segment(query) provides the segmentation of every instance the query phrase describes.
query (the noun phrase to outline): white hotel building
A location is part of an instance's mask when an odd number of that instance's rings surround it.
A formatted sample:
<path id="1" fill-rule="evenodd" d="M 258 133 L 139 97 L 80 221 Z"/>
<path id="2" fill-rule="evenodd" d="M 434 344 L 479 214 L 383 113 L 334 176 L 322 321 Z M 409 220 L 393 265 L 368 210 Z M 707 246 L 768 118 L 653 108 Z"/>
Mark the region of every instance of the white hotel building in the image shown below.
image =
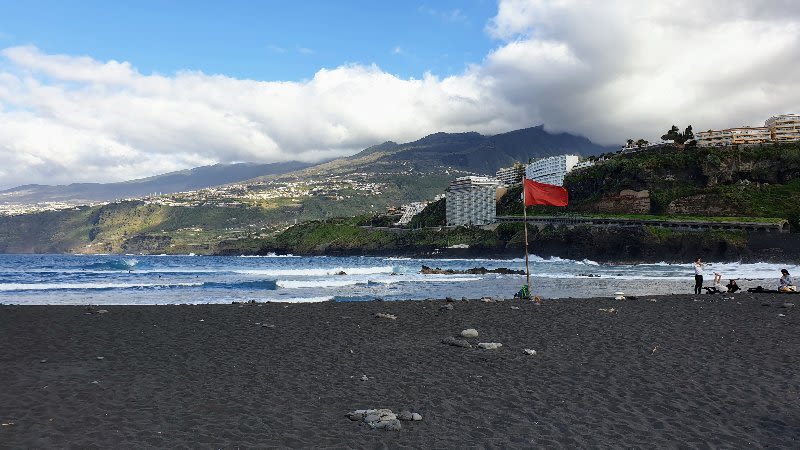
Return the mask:
<path id="1" fill-rule="evenodd" d="M 525 170 L 526 178 L 534 180 L 543 183 L 562 186 L 566 175 L 569 172 L 578 164 L 580 159 L 578 155 L 558 155 L 544 158 L 534 161 L 528 165 Z"/>
<path id="2" fill-rule="evenodd" d="M 496 193 L 499 183 L 496 179 L 486 177 L 469 176 L 458 178 L 452 182 L 446 192 L 446 217 L 447 225 L 455 226 L 462 225 L 483 225 L 495 222 L 496 218 Z"/>

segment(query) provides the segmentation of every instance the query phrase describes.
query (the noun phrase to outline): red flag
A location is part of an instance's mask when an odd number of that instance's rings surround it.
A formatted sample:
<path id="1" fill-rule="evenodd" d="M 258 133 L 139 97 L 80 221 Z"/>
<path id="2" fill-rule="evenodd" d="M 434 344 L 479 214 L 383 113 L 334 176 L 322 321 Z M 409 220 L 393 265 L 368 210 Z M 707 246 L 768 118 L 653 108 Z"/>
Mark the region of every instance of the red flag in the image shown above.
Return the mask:
<path id="1" fill-rule="evenodd" d="M 568 193 L 566 189 L 560 186 L 542 183 L 528 179 L 524 179 L 524 186 L 525 206 L 541 205 L 558 206 L 562 207 L 568 205 Z"/>

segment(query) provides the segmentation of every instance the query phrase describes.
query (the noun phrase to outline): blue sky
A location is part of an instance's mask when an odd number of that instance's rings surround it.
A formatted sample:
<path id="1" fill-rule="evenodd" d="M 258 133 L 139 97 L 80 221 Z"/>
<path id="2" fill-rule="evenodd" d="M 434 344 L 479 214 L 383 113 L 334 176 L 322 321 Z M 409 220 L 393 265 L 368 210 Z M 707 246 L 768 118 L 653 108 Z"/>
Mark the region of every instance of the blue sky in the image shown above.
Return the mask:
<path id="1" fill-rule="evenodd" d="M 119 181 L 209 164 L 237 162 L 316 161 L 349 155 L 384 141 L 409 142 L 435 132 L 477 132 L 489 135 L 543 124 L 546 131 L 579 134 L 601 144 L 620 145 L 628 138 L 656 141 L 673 124 L 698 130 L 762 124 L 770 115 L 800 111 L 800 1 L 707 0 L 613 0 L 592 2 L 579 0 L 351 1 L 226 1 L 0 0 L 0 188 L 22 184 Z"/>
<path id="2" fill-rule="evenodd" d="M 419 78 L 427 71 L 444 76 L 462 72 L 467 64 L 480 62 L 496 42 L 484 31 L 487 21 L 498 12 L 496 2 L 488 0 L 415 2 L 409 1 L 205 1 L 55 1 L 28 0 L 24 1 L 3 1 L 0 22 L 0 47 L 32 45 L 49 54 L 87 55 L 100 60 L 128 61 L 142 73 L 170 74 L 180 70 L 199 70 L 205 73 L 260 80 L 300 80 L 310 78 L 319 69 L 355 63 L 376 64 L 388 72 L 406 78 Z"/>

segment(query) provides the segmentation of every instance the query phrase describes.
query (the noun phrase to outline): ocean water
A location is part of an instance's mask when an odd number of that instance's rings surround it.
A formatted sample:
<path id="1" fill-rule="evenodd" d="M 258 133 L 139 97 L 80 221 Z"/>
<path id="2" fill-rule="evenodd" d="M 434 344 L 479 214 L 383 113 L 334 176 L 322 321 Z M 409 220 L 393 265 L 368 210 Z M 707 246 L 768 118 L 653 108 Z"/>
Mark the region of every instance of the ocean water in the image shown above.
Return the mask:
<path id="1" fill-rule="evenodd" d="M 252 257 L 81 255 L 0 255 L 0 304 L 169 304 L 228 303 L 254 300 L 280 302 L 369 301 L 379 298 L 387 301 L 453 297 L 479 298 L 483 296 L 510 298 L 525 282 L 525 275 L 423 275 L 419 273 L 422 265 L 461 270 L 475 267 L 525 269 L 524 259 L 430 259 L 363 257 L 310 257 L 276 256 Z M 652 295 L 676 293 L 691 293 L 694 283 L 691 263 L 619 265 L 532 256 L 530 260 L 532 293 L 547 298 L 610 296 L 618 290 L 630 295 Z M 714 272 L 722 272 L 724 280 L 737 277 L 742 288 L 758 286 L 775 287 L 781 267 L 800 275 L 800 266 L 765 263 L 712 263 L 707 267 L 706 285 L 710 285 Z"/>

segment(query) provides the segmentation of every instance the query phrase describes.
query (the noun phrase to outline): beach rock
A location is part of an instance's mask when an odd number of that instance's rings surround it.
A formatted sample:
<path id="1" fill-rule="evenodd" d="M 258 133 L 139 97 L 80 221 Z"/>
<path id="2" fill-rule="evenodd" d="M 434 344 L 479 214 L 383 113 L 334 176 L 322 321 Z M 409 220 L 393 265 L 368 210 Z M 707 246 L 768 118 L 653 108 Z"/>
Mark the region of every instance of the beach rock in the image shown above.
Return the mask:
<path id="1" fill-rule="evenodd" d="M 463 270 L 433 268 L 423 265 L 420 272 L 422 274 L 441 274 L 445 275 L 464 274 L 484 275 L 489 273 L 493 273 L 507 275 L 523 275 L 526 273 L 521 270 L 515 270 L 506 268 L 488 269 L 484 267 L 480 267 Z"/>
<path id="2" fill-rule="evenodd" d="M 380 415 L 375 412 L 371 412 L 367 414 L 366 414 L 363 420 L 364 422 L 368 423 L 372 423 L 376 422 L 380 420 Z"/>
<path id="3" fill-rule="evenodd" d="M 362 375 L 360 379 L 362 381 L 368 381 L 369 379 L 369 377 L 365 375 Z"/>
<path id="4" fill-rule="evenodd" d="M 511 306 L 511 309 L 514 310 L 518 310 L 521 308 L 517 306 Z"/>
<path id="5" fill-rule="evenodd" d="M 104 360 L 104 357 L 102 356 L 97 356 L 96 359 L 99 360 Z"/>
<path id="6" fill-rule="evenodd" d="M 782 304 L 782 308 L 791 308 L 795 306 L 794 303 L 788 302 L 786 302 Z"/>
<path id="7" fill-rule="evenodd" d="M 39 363 L 46 363 L 47 361 L 47 359 L 43 359 L 39 361 L 41 362 Z"/>
<path id="8" fill-rule="evenodd" d="M 413 420 L 413 413 L 407 410 L 404 410 L 399 413 L 398 418 L 400 420 L 410 421 Z"/>
<path id="9" fill-rule="evenodd" d="M 375 317 L 384 319 L 395 320 L 397 319 L 397 316 L 393 315 L 394 314 L 382 313 L 377 313 L 376 312 Z"/>
<path id="10" fill-rule="evenodd" d="M 479 300 L 482 302 L 487 303 L 492 303 L 496 301 L 496 300 L 490 297 L 483 297 Z"/>
<path id="11" fill-rule="evenodd" d="M 422 421 L 423 419 L 422 415 L 417 413 L 413 413 L 412 416 L 412 420 L 415 421 Z"/>
<path id="12" fill-rule="evenodd" d="M 449 345 L 465 348 L 472 348 L 472 346 L 468 341 L 452 337 L 448 337 L 441 340 L 442 343 Z"/>
<path id="13" fill-rule="evenodd" d="M 467 302 L 468 300 L 467 298 L 462 296 L 461 301 L 463 302 Z"/>
<path id="14" fill-rule="evenodd" d="M 461 336 L 465 338 L 476 338 L 480 335 L 476 329 L 469 328 L 471 329 L 466 329 L 461 331 Z"/>
<path id="15" fill-rule="evenodd" d="M 528 355 L 534 356 L 538 354 L 537 353 L 536 350 L 532 349 L 523 349 L 523 352 Z"/>
<path id="16" fill-rule="evenodd" d="M 108 313 L 108 310 L 104 309 L 101 309 L 97 310 L 98 315 L 99 314 L 103 314 Z"/>
<path id="17" fill-rule="evenodd" d="M 439 311 L 449 311 L 453 310 L 453 305 L 451 304 L 446 304 L 439 307 Z"/>
<path id="18" fill-rule="evenodd" d="M 345 415 L 352 421 L 363 421 L 364 417 L 366 416 L 367 410 L 355 410 Z"/>
<path id="19" fill-rule="evenodd" d="M 264 328 L 275 328 L 275 325 L 271 324 L 262 324 L 261 327 Z"/>
<path id="20" fill-rule="evenodd" d="M 455 301 L 454 299 L 450 297 L 446 297 L 445 300 L 446 302 L 451 303 Z"/>
<path id="21" fill-rule="evenodd" d="M 375 422 L 369 423 L 369 426 L 375 429 L 383 429 L 388 431 L 392 431 L 401 430 L 402 426 L 399 420 L 395 419 L 389 420 L 382 420 Z"/>
<path id="22" fill-rule="evenodd" d="M 599 312 L 600 311 L 608 313 L 615 313 L 618 311 L 614 308 L 599 308 Z"/>
<path id="23" fill-rule="evenodd" d="M 337 275 L 347 275 L 345 271 L 340 271 L 335 274 Z"/>
<path id="24" fill-rule="evenodd" d="M 486 343 L 477 343 L 478 347 L 483 349 L 492 350 L 498 349 L 502 347 L 501 343 L 488 342 Z"/>

